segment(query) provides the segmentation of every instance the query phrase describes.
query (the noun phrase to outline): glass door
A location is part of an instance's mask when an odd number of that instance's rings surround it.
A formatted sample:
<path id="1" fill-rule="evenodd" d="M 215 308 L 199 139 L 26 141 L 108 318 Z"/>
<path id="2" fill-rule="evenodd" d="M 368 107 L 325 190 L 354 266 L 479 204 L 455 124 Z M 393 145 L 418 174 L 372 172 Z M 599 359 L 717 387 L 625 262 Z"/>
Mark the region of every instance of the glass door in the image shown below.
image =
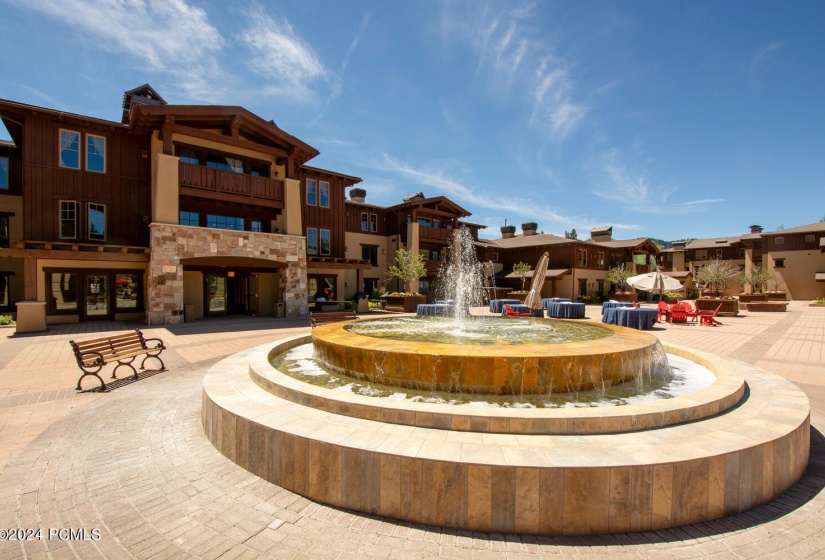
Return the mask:
<path id="1" fill-rule="evenodd" d="M 206 315 L 227 315 L 226 277 L 212 274 L 207 274 L 205 277 L 206 290 L 205 288 L 206 306 Z"/>
<path id="2" fill-rule="evenodd" d="M 246 314 L 249 315 L 255 316 L 259 313 L 258 304 L 259 297 L 258 288 L 258 274 L 250 274 L 248 282 L 247 300 L 246 307 Z"/>
<path id="3" fill-rule="evenodd" d="M 85 274 L 85 315 L 86 319 L 104 319 L 109 318 L 110 311 L 109 298 L 109 278 L 107 274 L 90 274 Z"/>

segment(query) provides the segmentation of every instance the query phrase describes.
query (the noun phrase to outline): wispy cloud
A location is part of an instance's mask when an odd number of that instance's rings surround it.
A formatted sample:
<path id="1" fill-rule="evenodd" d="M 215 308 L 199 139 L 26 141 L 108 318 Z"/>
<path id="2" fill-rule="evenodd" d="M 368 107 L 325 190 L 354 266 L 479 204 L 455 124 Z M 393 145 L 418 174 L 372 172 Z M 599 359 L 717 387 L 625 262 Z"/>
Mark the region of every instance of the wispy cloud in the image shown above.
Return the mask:
<path id="1" fill-rule="evenodd" d="M 764 75 L 775 62 L 778 52 L 784 47 L 784 43 L 778 42 L 773 42 L 760 48 L 752 57 L 750 61 L 748 77 L 750 85 L 755 88 L 759 88 L 761 84 Z"/>
<path id="2" fill-rule="evenodd" d="M 224 40 L 203 9 L 182 0 L 138 0 L 127 2 L 108 0 L 89 2 L 82 0 L 63 0 L 56 2 L 49 0 L 10 0 L 22 8 L 38 11 L 74 28 L 94 42 L 98 48 L 129 55 L 151 70 L 170 74 L 176 82 L 175 86 L 193 95 L 214 90 L 213 83 L 217 66 L 212 57 L 224 46 Z"/>
<path id="3" fill-rule="evenodd" d="M 496 211 L 501 217 L 501 224 L 505 217 L 524 219 L 539 222 L 542 228 L 546 230 L 554 228 L 562 229 L 574 227 L 591 227 L 595 224 L 585 217 L 564 215 L 547 206 L 525 198 L 494 195 L 492 192 L 483 192 L 467 185 L 449 175 L 443 170 L 435 168 L 416 168 L 385 153 L 384 158 L 373 165 L 377 169 L 397 174 L 404 180 L 419 186 L 432 187 L 438 192 L 464 205 L 470 205 Z"/>
<path id="4" fill-rule="evenodd" d="M 342 75 L 346 71 L 351 59 L 352 55 L 359 44 L 371 20 L 371 13 L 366 13 L 362 18 L 360 28 L 358 34 L 354 37 L 349 46 L 342 61 L 341 68 Z"/>
<path id="5" fill-rule="evenodd" d="M 263 92 L 268 95 L 288 97 L 294 100 L 303 100 L 315 98 L 310 85 L 327 78 L 327 72 L 310 46 L 296 33 L 288 20 L 283 17 L 272 17 L 265 12 L 261 6 L 254 4 L 247 13 L 249 25 L 240 36 L 241 42 L 249 49 L 251 56 L 248 63 L 253 72 L 270 81 Z"/>
<path id="6" fill-rule="evenodd" d="M 477 78 L 486 80 L 491 91 L 498 95 L 504 95 L 519 103 L 527 102 L 531 110 L 527 121 L 530 128 L 553 140 L 561 141 L 575 129 L 587 112 L 587 107 L 576 99 L 575 83 L 569 63 L 554 53 L 553 46 L 544 35 L 540 34 L 533 22 L 537 16 L 539 5 L 531 2 L 485 3 L 462 0 L 445 0 L 442 4 L 442 37 L 445 42 L 458 40 L 470 46 L 478 55 Z"/>

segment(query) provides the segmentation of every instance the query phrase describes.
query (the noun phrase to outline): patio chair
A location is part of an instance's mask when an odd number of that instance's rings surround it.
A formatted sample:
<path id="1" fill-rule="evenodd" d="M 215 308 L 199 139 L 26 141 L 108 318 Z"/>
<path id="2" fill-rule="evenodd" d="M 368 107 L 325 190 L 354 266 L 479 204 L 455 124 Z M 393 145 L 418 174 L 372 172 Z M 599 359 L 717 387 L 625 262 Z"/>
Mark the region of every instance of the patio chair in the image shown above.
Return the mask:
<path id="1" fill-rule="evenodd" d="M 699 316 L 700 326 L 706 325 L 707 326 L 715 326 L 723 324 L 715 319 L 722 306 L 721 302 L 718 307 L 712 312 L 706 311 L 700 312 Z"/>
<path id="2" fill-rule="evenodd" d="M 512 317 L 531 317 L 530 313 L 521 313 L 515 310 L 509 305 L 505 305 L 505 316 Z"/>
<path id="3" fill-rule="evenodd" d="M 641 306 L 636 302 L 631 302 L 633 303 L 633 307 L 635 308 L 639 308 Z"/>
<path id="4" fill-rule="evenodd" d="M 661 318 L 665 316 L 666 320 L 669 313 L 669 307 L 667 303 L 660 301 L 657 308 L 658 310 L 658 314 L 656 318 L 656 323 L 661 322 Z"/>
<path id="5" fill-rule="evenodd" d="M 687 318 L 693 318 L 693 322 L 696 322 L 699 315 L 699 313 L 696 309 L 692 307 L 690 303 L 685 302 L 684 305 L 686 313 Z"/>
<path id="6" fill-rule="evenodd" d="M 670 309 L 670 320 L 671 324 L 676 323 L 687 323 L 687 315 L 686 310 L 683 304 L 673 304 Z"/>

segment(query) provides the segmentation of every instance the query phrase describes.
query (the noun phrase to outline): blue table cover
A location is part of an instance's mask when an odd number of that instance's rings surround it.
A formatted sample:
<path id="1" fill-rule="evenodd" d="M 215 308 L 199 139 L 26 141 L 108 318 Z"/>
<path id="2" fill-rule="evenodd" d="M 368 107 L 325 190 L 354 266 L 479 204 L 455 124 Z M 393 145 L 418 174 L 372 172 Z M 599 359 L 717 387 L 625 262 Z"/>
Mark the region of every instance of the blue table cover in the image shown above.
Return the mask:
<path id="1" fill-rule="evenodd" d="M 626 307 L 634 307 L 633 303 L 631 302 L 608 301 L 603 303 L 602 310 L 603 315 L 606 309 Z"/>
<path id="2" fill-rule="evenodd" d="M 513 299 L 495 299 L 490 301 L 490 305 L 489 310 L 494 313 L 500 313 L 503 311 L 504 305 L 515 305 L 522 304 L 521 300 Z"/>
<path id="3" fill-rule="evenodd" d="M 526 305 L 519 303 L 515 304 L 505 304 L 510 306 L 515 312 L 520 313 L 531 313 L 530 308 Z M 501 315 L 505 315 L 506 311 L 503 305 L 502 308 Z"/>
<path id="4" fill-rule="evenodd" d="M 560 298 L 557 297 L 553 298 L 543 298 L 542 301 L 542 307 L 547 310 L 547 306 L 552 303 L 565 302 L 571 302 L 571 298 Z"/>
<path id="5" fill-rule="evenodd" d="M 439 316 L 448 314 L 449 312 L 454 306 L 447 304 L 438 304 L 420 304 L 417 306 L 416 313 L 417 316 Z"/>
<path id="6" fill-rule="evenodd" d="M 608 308 L 604 310 L 602 322 L 632 328 L 639 330 L 650 330 L 653 326 L 658 313 L 657 309 L 651 309 L 627 307 L 620 307 L 616 308 Z"/>
<path id="7" fill-rule="evenodd" d="M 564 318 L 585 318 L 585 303 L 561 302 L 550 302 L 547 307 L 547 317 Z"/>

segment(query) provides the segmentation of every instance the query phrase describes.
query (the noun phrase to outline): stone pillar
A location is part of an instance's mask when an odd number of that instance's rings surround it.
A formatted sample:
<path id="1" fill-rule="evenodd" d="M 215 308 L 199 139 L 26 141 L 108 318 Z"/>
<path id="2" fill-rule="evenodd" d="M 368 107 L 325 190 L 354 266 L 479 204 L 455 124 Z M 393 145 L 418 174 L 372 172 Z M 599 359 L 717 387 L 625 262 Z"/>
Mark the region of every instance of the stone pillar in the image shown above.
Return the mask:
<path id="1" fill-rule="evenodd" d="M 177 249 L 178 241 L 174 231 L 160 224 L 151 224 L 150 229 L 151 254 L 148 273 L 149 277 L 147 293 L 147 323 L 151 325 L 176 324 L 183 322 L 183 269 Z"/>

